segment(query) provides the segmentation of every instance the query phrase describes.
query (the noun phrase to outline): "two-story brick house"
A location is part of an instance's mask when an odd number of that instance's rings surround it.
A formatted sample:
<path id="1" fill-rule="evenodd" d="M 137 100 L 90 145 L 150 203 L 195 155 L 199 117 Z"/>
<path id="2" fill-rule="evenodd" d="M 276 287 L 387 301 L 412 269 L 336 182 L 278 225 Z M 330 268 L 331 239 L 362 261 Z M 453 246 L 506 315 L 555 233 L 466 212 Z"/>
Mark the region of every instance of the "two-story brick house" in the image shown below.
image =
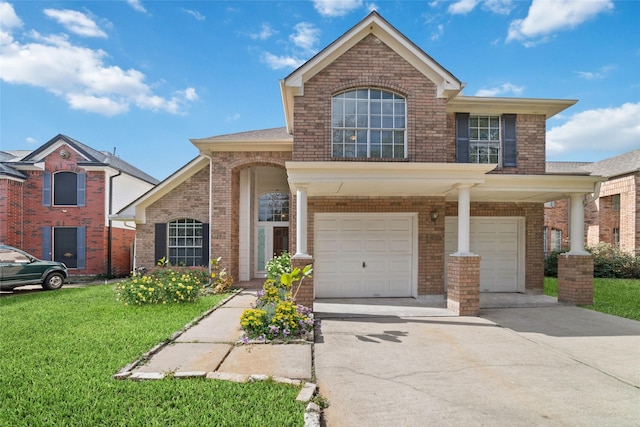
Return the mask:
<path id="1" fill-rule="evenodd" d="M 265 261 L 284 247 L 294 253 L 294 265 L 314 264 L 314 277 L 300 293 L 300 300 L 311 305 L 314 298 L 353 297 L 427 297 L 447 295 L 449 307 L 462 314 L 477 313 L 479 292 L 541 292 L 543 284 L 543 203 L 570 195 L 573 201 L 594 190 L 596 178 L 588 176 L 551 176 L 545 172 L 545 120 L 574 104 L 574 100 L 471 97 L 462 95 L 463 83 L 382 18 L 375 11 L 280 82 L 286 127 L 190 140 L 202 154 L 119 214 L 120 219 L 135 220 L 138 225 L 137 263 L 150 267 L 159 258 L 167 255 L 172 262 L 205 263 L 209 256 L 220 256 L 233 275 L 243 281 L 264 276 Z M 578 242 L 573 255 L 586 256 Z"/>
<path id="2" fill-rule="evenodd" d="M 127 275 L 131 270 L 132 247 L 135 237 L 135 223 L 109 221 L 108 216 L 150 190 L 159 181 L 110 153 L 97 151 L 65 135 L 58 135 L 33 151 L 0 152 L 0 243 L 16 246 L 46 260 L 62 261 L 68 266 L 70 275 Z"/>
<path id="3" fill-rule="evenodd" d="M 608 178 L 598 188 L 595 194 L 586 197 L 584 228 L 586 243 L 593 246 L 601 242 L 618 246 L 623 252 L 634 253 L 640 249 L 640 149 L 594 162 L 547 162 L 548 172 L 571 174 L 589 174 L 602 176 Z M 566 199 L 546 203 L 545 208 L 545 247 L 547 251 L 558 250 L 568 247 L 569 241 L 568 232 L 571 214 L 570 205 Z"/>

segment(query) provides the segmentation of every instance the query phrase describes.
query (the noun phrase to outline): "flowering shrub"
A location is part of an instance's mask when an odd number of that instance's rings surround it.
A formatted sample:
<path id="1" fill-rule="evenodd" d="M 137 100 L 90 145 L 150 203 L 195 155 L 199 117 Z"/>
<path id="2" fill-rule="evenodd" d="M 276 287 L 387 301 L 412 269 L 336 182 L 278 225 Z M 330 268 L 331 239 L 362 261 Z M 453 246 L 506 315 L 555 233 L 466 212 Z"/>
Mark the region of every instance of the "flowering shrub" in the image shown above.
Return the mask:
<path id="1" fill-rule="evenodd" d="M 289 264 L 289 272 L 281 274 L 278 279 L 267 279 L 262 290 L 258 292 L 258 298 L 254 308 L 245 310 L 241 318 L 241 326 L 243 330 L 243 343 L 252 340 L 269 340 L 301 338 L 313 330 L 314 322 L 313 314 L 309 308 L 294 303 L 295 295 L 304 279 L 311 276 L 312 271 L 310 265 L 301 270 L 297 268 L 292 270 Z M 292 292 L 293 284 L 298 283 L 295 294 Z"/>
<path id="2" fill-rule="evenodd" d="M 268 261 L 266 265 L 267 274 L 267 278 L 274 281 L 278 281 L 283 274 L 291 273 L 292 270 L 290 256 L 285 250 L 280 256 L 277 256 Z"/>
<path id="3" fill-rule="evenodd" d="M 234 281 L 232 276 L 228 274 L 225 268 L 221 268 L 220 265 L 221 257 L 219 257 L 210 261 L 211 267 L 211 285 L 213 286 L 212 293 L 217 294 L 224 293 L 233 285 Z"/>
<path id="4" fill-rule="evenodd" d="M 145 276 L 135 275 L 116 284 L 116 291 L 117 299 L 128 305 L 159 304 L 193 302 L 198 298 L 203 287 L 202 281 L 197 274 L 193 274 L 187 271 L 179 271 L 169 268 L 164 269 L 157 269 Z"/>

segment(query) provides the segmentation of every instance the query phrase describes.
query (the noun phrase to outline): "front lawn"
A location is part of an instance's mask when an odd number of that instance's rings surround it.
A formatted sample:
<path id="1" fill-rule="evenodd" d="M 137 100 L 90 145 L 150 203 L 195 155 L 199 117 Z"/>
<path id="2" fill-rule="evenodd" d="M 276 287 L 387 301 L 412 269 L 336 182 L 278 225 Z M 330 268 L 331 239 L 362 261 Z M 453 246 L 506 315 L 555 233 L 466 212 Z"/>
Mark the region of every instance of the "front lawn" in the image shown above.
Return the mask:
<path id="1" fill-rule="evenodd" d="M 220 301 L 221 296 L 207 296 L 195 303 L 170 305 L 126 306 L 114 299 L 114 285 L 101 285 L 91 287 L 0 298 L 0 426 L 43 426 L 52 425 L 79 426 L 266 426 L 299 426 L 304 424 L 304 404 L 295 401 L 299 388 L 270 382 L 242 384 L 202 379 L 147 381 L 115 380 L 111 377 L 122 367 L 141 355 Z"/>
<path id="2" fill-rule="evenodd" d="M 584 306 L 586 308 L 601 312 L 635 320 L 640 320 L 640 280 L 636 279 L 622 279 L 594 278 L 594 304 L 589 306 Z M 558 282 L 557 278 L 546 277 L 544 281 L 544 293 L 547 295 L 557 297 Z"/>

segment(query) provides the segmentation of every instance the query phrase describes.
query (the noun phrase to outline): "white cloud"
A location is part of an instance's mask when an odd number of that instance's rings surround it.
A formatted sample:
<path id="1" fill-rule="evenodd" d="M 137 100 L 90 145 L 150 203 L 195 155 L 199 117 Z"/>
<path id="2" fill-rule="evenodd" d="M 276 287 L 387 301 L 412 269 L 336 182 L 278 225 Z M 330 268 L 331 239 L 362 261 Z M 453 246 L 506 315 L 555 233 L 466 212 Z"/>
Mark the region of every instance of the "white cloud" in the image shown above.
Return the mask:
<path id="1" fill-rule="evenodd" d="M 363 3 L 362 0 L 312 0 L 315 10 L 323 16 L 330 17 L 339 17 L 344 16 L 350 12 L 361 7 Z"/>
<path id="2" fill-rule="evenodd" d="M 31 137 L 27 137 L 25 140 L 25 142 L 29 145 L 34 145 L 38 144 L 38 140 L 35 138 Z"/>
<path id="3" fill-rule="evenodd" d="M 613 9 L 613 0 L 591 0 L 587 1 L 567 0 L 533 0 L 526 18 L 512 21 L 508 32 L 507 41 L 515 40 L 524 41 L 527 45 L 531 45 L 531 39 L 543 38 L 561 30 L 572 29 L 600 13 Z"/>
<path id="4" fill-rule="evenodd" d="M 196 92 L 195 88 L 190 87 L 184 90 L 185 91 L 180 92 L 184 98 L 188 101 L 194 101 L 199 99 L 199 97 L 197 93 Z"/>
<path id="5" fill-rule="evenodd" d="M 268 52 L 264 52 L 262 56 L 262 61 L 266 63 L 271 69 L 276 70 L 287 68 L 297 68 L 306 61 L 294 57 L 288 56 L 280 56 L 274 55 Z"/>
<path id="6" fill-rule="evenodd" d="M 493 12 L 493 13 L 506 15 L 510 13 L 512 9 L 512 0 L 485 0 L 482 6 L 484 9 Z"/>
<path id="7" fill-rule="evenodd" d="M 95 22 L 84 14 L 77 11 L 65 9 L 66 10 L 56 9 L 45 9 L 44 13 L 46 16 L 55 20 L 62 25 L 69 31 L 78 35 L 89 37 L 97 37 L 106 38 L 107 34 L 99 28 Z"/>
<path id="8" fill-rule="evenodd" d="M 447 9 L 449 13 L 454 14 L 466 14 L 472 11 L 476 7 L 480 0 L 458 0 L 457 2 L 451 3 Z"/>
<path id="9" fill-rule="evenodd" d="M 197 20 L 199 21 L 203 21 L 207 18 L 199 12 L 195 10 L 186 9 L 182 9 L 184 12 L 192 16 Z"/>
<path id="10" fill-rule="evenodd" d="M 475 94 L 475 96 L 487 97 L 491 97 L 502 96 L 509 94 L 515 95 L 519 95 L 523 92 L 524 88 L 523 87 L 514 85 L 510 83 L 505 83 L 496 87 L 478 90 Z"/>
<path id="11" fill-rule="evenodd" d="M 64 99 L 71 108 L 111 116 L 128 111 L 131 106 L 156 111 L 163 111 L 175 114 L 180 113 L 185 104 L 197 97 L 194 89 L 189 88 L 175 96 L 167 98 L 154 94 L 152 89 L 145 81 L 145 74 L 135 69 L 125 70 L 115 65 L 106 64 L 108 54 L 102 50 L 94 50 L 72 44 L 65 35 L 47 36 L 32 31 L 27 34 L 31 41 L 23 43 L 16 41 L 0 44 L 0 80 L 12 84 L 23 84 L 42 88 Z"/>
<path id="12" fill-rule="evenodd" d="M 306 22 L 302 22 L 295 25 L 294 29 L 295 33 L 290 35 L 290 40 L 298 47 L 303 49 L 307 53 L 315 53 L 315 46 L 319 39 L 320 30 L 310 23 Z"/>
<path id="13" fill-rule="evenodd" d="M 234 114 L 226 116 L 225 119 L 226 122 L 231 122 L 239 120 L 241 116 L 239 113 L 234 113 Z"/>
<path id="14" fill-rule="evenodd" d="M 592 71 L 577 71 L 578 76 L 584 79 L 589 80 L 601 79 L 606 77 L 609 73 L 611 71 L 616 68 L 613 66 L 605 66 L 594 72 Z"/>
<path id="15" fill-rule="evenodd" d="M 438 24 L 440 25 L 437 25 L 436 29 L 432 31 L 430 39 L 433 41 L 435 41 L 439 39 L 444 33 L 444 25 L 442 24 Z"/>
<path id="16" fill-rule="evenodd" d="M 23 24 L 19 17 L 17 16 L 13 7 L 11 4 L 4 2 L 0 2 L 0 31 L 9 30 L 22 27 Z"/>
<path id="17" fill-rule="evenodd" d="M 269 38 L 273 35 L 277 34 L 277 31 L 272 28 L 269 24 L 263 23 L 260 32 L 256 33 L 253 33 L 249 34 L 249 38 L 256 40 L 265 40 Z"/>
<path id="18" fill-rule="evenodd" d="M 147 12 L 146 8 L 142 5 L 141 0 L 126 0 L 127 3 L 135 10 L 142 13 L 147 13 Z"/>
<path id="19" fill-rule="evenodd" d="M 569 153 L 578 153 L 584 151 L 603 152 L 623 152 L 637 149 L 640 143 L 640 103 L 626 103 L 618 107 L 589 110 L 572 115 L 565 124 L 551 128 L 547 133 L 547 156 L 551 158 Z"/>

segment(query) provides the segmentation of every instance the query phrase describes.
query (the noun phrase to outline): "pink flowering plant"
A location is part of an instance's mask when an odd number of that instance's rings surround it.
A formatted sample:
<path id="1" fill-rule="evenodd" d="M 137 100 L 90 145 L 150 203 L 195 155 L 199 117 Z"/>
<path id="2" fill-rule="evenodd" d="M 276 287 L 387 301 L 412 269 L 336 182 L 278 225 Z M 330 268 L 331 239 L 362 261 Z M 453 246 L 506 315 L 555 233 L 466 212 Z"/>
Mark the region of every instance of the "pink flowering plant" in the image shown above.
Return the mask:
<path id="1" fill-rule="evenodd" d="M 280 275 L 279 279 L 267 279 L 262 290 L 258 292 L 258 298 L 254 307 L 244 311 L 241 317 L 241 326 L 243 330 L 242 341 L 246 343 L 252 340 L 263 341 L 286 340 L 303 338 L 313 330 L 314 324 L 313 314 L 309 308 L 295 303 L 295 297 L 304 279 L 311 277 L 312 273 L 310 264 L 302 269 L 296 268 Z"/>

